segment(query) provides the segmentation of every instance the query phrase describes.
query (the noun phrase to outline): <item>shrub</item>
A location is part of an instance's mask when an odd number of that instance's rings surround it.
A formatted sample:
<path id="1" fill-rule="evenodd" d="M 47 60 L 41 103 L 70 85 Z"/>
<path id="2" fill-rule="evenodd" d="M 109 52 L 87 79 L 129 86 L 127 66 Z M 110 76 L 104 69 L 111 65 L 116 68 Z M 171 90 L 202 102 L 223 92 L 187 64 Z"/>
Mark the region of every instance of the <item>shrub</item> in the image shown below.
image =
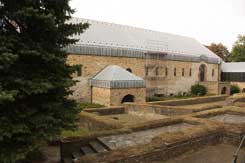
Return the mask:
<path id="1" fill-rule="evenodd" d="M 200 96 L 206 95 L 207 92 L 207 88 L 205 86 L 198 84 L 196 84 L 192 86 L 191 89 L 191 94 L 195 95 Z"/>
<path id="2" fill-rule="evenodd" d="M 239 89 L 238 85 L 233 84 L 232 86 L 231 84 L 230 91 L 231 96 L 232 95 L 236 93 L 239 93 L 240 91 L 240 87 Z"/>

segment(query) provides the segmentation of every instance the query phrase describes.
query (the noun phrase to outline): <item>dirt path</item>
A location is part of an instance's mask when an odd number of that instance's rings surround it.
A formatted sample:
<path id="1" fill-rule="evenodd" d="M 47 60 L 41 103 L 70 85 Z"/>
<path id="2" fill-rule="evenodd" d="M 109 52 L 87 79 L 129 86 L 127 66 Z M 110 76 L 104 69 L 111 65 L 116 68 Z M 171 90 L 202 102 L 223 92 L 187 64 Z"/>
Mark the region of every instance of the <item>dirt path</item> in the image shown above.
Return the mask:
<path id="1" fill-rule="evenodd" d="M 208 146 L 200 150 L 196 151 L 189 152 L 172 160 L 165 162 L 164 163 L 231 163 L 233 154 L 236 150 L 237 147 L 235 146 L 224 144 L 218 144 L 220 145 L 212 146 Z M 241 158 L 245 158 L 242 156 L 245 156 L 245 149 L 242 149 L 242 150 L 239 156 L 240 159 L 238 159 L 237 163 L 241 163 Z M 163 163 L 164 162 L 157 162 L 159 163 Z"/>

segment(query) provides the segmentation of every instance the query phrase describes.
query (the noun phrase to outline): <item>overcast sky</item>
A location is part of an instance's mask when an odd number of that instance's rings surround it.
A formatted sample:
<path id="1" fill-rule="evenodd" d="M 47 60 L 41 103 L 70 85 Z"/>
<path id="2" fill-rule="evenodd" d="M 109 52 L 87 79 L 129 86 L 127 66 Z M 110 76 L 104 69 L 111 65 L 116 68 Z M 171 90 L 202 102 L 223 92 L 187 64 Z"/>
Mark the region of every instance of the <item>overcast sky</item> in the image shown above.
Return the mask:
<path id="1" fill-rule="evenodd" d="M 209 44 L 213 42 L 217 43 L 221 42 L 230 49 L 237 38 L 238 34 L 245 35 L 245 0 L 71 0 L 71 7 L 76 9 L 74 16 L 84 18 L 97 20 L 138 27 L 175 34 L 192 37 L 196 39 L 203 44 Z"/>

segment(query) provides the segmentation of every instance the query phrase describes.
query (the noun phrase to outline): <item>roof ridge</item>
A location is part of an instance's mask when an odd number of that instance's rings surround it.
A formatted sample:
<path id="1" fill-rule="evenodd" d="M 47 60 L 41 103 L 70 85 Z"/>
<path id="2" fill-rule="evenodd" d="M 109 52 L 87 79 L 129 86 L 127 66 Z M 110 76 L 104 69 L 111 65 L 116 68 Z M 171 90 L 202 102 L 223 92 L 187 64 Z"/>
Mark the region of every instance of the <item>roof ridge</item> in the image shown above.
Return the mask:
<path id="1" fill-rule="evenodd" d="M 127 27 L 129 29 L 139 30 L 147 32 L 157 33 L 161 33 L 174 36 L 182 37 L 194 40 L 196 41 L 196 39 L 192 37 L 188 36 L 180 35 L 166 32 L 154 30 L 148 29 L 141 27 L 137 27 L 124 24 L 115 23 L 106 21 L 92 19 L 77 17 L 71 17 L 73 18 L 81 20 L 92 21 L 98 23 L 102 23 L 106 25 L 112 25 L 120 27 L 125 27 L 123 28 Z"/>

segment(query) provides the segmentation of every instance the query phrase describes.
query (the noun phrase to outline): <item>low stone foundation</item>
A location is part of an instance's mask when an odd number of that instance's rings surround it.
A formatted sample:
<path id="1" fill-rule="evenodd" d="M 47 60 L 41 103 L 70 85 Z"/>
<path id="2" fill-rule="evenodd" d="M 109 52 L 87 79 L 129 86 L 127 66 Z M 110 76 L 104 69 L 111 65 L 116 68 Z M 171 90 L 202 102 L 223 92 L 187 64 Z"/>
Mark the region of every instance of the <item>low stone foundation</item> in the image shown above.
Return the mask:
<path id="1" fill-rule="evenodd" d="M 238 146 L 245 132 L 245 128 L 244 123 L 236 124 L 223 121 L 213 120 L 208 117 L 212 117 L 223 114 L 228 114 L 244 116 L 245 112 L 244 108 L 229 105 L 221 108 L 212 109 L 193 113 L 191 109 L 183 109 L 191 112 L 184 115 L 174 116 L 170 117 L 166 116 L 162 119 L 139 123 L 129 126 L 123 126 L 119 122 L 107 115 L 118 115 L 122 114 L 124 115 L 131 111 L 140 111 L 148 113 L 152 111 L 159 113 L 164 110 L 166 114 L 173 114 L 175 111 L 179 113 L 178 106 L 165 105 L 141 104 L 126 103 L 123 108 L 116 108 L 113 110 L 112 108 L 94 109 L 89 110 L 90 113 L 87 112 L 81 113 L 83 120 L 89 121 L 85 123 L 92 123 L 97 130 L 100 131 L 86 136 L 61 140 L 61 158 L 66 161 L 67 157 L 71 162 L 71 154 L 73 157 L 73 161 L 80 163 L 133 163 L 147 163 L 157 161 L 166 161 L 170 159 L 192 150 L 198 150 L 208 145 L 214 145 L 222 143 Z M 75 158 L 73 152 L 78 153 L 82 146 L 92 146 L 90 142 L 96 142 L 103 146 L 106 150 L 101 152 L 94 150 L 94 154 L 84 155 L 83 157 L 81 153 Z M 129 142 L 127 138 L 121 138 L 128 135 L 133 137 L 133 146 L 122 145 L 123 148 L 113 148 L 112 146 L 119 142 L 125 143 Z M 151 131 L 153 136 L 148 140 L 145 141 L 135 140 L 148 135 L 151 135 Z M 189 124 L 181 129 L 177 129 L 176 124 Z M 165 127 L 167 128 L 172 126 L 173 131 L 172 133 L 161 129 Z M 103 137 L 115 144 L 109 145 L 101 139 Z M 218 96 L 215 100 L 220 100 L 226 98 L 226 96 Z M 240 98 L 232 99 L 232 101 L 241 101 L 244 99 Z M 143 132 L 147 134 L 136 135 Z M 208 99 L 203 98 L 202 102 Z M 160 132 L 157 134 L 153 132 Z M 169 104 L 169 101 L 165 103 Z"/>
<path id="2" fill-rule="evenodd" d="M 207 103 L 221 101 L 223 101 L 229 96 L 225 95 L 221 95 L 219 96 L 213 96 L 201 97 L 197 97 L 185 99 L 170 100 L 166 101 L 162 101 L 150 102 L 147 103 L 151 104 L 161 105 L 168 106 L 177 106 L 190 105 L 203 103 Z"/>
<path id="3" fill-rule="evenodd" d="M 96 108 L 92 108 L 82 110 L 90 113 L 96 113 L 102 116 L 103 115 L 119 114 L 121 114 L 125 113 L 125 111 L 124 107 L 120 106 L 115 106 L 117 107 L 112 107 Z"/>

